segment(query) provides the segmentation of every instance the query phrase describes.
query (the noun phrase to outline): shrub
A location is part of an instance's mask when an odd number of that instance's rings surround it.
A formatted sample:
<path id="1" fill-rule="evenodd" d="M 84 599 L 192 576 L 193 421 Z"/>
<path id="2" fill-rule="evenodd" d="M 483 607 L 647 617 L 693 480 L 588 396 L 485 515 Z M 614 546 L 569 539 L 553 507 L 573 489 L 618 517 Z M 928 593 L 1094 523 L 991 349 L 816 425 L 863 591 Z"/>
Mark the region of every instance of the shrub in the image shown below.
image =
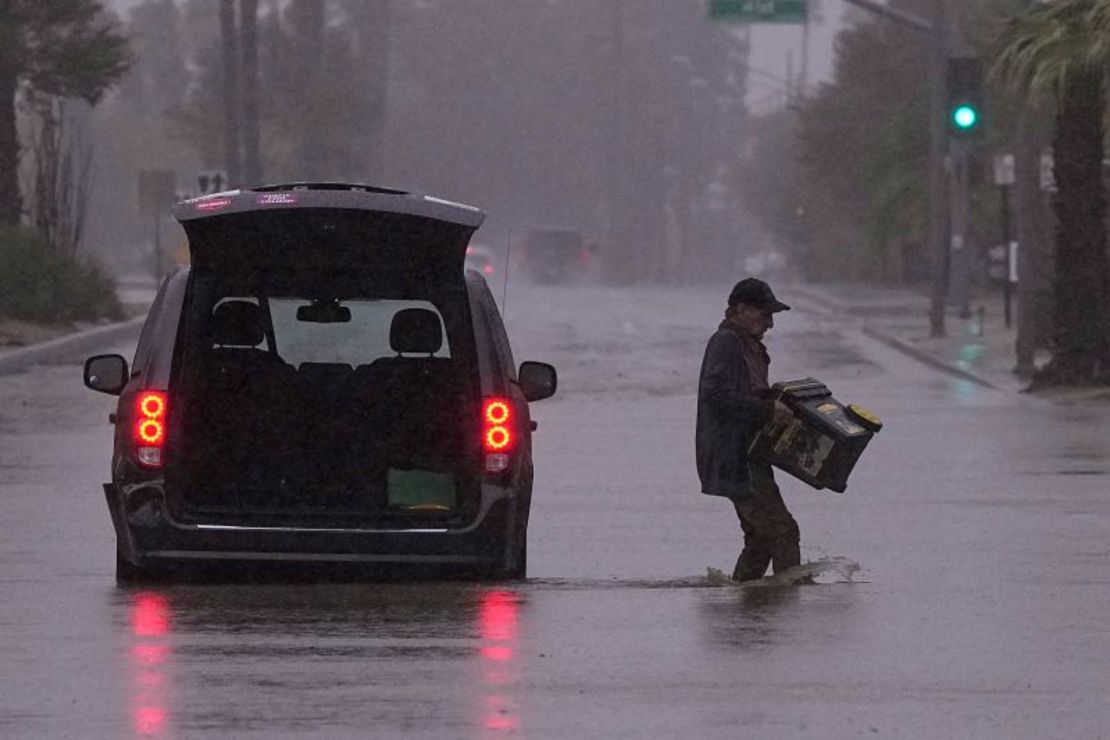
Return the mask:
<path id="1" fill-rule="evenodd" d="M 60 254 L 38 233 L 26 228 L 0 227 L 0 317 L 47 323 L 58 323 L 106 318 L 116 320 L 123 318 L 123 312 L 116 295 L 113 281 L 96 265 L 86 260 Z"/>

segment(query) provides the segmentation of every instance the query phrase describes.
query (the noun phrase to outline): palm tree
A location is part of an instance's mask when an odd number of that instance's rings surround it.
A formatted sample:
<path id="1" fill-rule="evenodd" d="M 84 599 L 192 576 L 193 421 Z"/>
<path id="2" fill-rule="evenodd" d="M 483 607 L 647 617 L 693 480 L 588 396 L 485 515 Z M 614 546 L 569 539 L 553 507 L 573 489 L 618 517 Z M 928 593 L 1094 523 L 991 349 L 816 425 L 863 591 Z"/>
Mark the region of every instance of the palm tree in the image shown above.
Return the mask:
<path id="1" fill-rule="evenodd" d="M 244 185 L 249 187 L 262 184 L 262 168 L 260 154 L 259 102 L 258 19 L 258 0 L 240 0 L 240 15 L 239 24 L 241 60 L 243 151 L 242 176 Z"/>
<path id="2" fill-rule="evenodd" d="M 1055 102 L 1054 171 L 1057 188 L 1052 204 L 1057 220 L 1055 245 L 1054 306 L 1055 348 L 1052 363 L 1036 378 L 1039 384 L 1071 384 L 1096 382 L 1110 377 L 1110 260 L 1107 255 L 1106 200 L 1102 169 L 1104 149 L 1106 102 L 1106 71 L 1110 66 L 1110 45 L 1095 20 L 1099 15 L 1110 20 L 1110 0 L 1061 0 L 1049 5 L 1038 5 L 1006 20 L 1000 34 L 992 73 L 1026 96 L 1048 95 Z"/>
<path id="3" fill-rule="evenodd" d="M 227 170 L 228 187 L 240 187 L 242 183 L 242 176 L 240 144 L 240 128 L 241 124 L 240 105 L 241 99 L 239 83 L 239 48 L 235 12 L 235 0 L 222 0 L 219 9 L 223 80 L 222 101 L 224 108 L 224 163 Z"/>
<path id="4" fill-rule="evenodd" d="M 19 165 L 23 148 L 17 127 L 17 99 L 21 94 L 35 93 L 66 98 L 82 98 L 91 105 L 97 104 L 106 92 L 126 71 L 130 63 L 128 41 L 102 12 L 101 4 L 92 0 L 1 0 L 0 5 L 0 226 L 18 224 L 24 210 L 19 184 Z"/>

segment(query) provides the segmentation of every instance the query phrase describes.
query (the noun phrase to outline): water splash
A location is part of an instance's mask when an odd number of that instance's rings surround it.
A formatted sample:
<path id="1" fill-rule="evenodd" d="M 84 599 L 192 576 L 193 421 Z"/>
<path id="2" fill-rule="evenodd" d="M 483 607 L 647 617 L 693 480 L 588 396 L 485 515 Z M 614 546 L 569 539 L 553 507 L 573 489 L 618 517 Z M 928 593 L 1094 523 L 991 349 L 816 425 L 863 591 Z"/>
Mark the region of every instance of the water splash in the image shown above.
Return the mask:
<path id="1" fill-rule="evenodd" d="M 854 574 L 860 571 L 860 564 L 846 557 L 829 557 L 801 564 L 780 573 L 754 581 L 740 583 L 735 581 L 726 573 L 716 568 L 711 567 L 707 568 L 706 581 L 707 585 L 718 587 L 728 586 L 743 588 L 756 588 L 786 586 L 815 583 L 820 584 L 852 582 Z"/>

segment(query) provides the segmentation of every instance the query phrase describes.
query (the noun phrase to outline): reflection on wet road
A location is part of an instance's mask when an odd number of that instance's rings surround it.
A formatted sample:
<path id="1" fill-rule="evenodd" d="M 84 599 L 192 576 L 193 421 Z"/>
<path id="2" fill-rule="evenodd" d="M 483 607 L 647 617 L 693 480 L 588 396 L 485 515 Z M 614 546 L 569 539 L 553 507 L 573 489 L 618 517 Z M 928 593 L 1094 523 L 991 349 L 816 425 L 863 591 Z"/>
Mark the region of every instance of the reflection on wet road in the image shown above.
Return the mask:
<path id="1" fill-rule="evenodd" d="M 510 588 L 444 584 L 413 585 L 185 586 L 117 591 L 111 597 L 113 609 L 126 611 L 129 628 L 128 668 L 130 692 L 128 711 L 135 736 L 159 736 L 170 728 L 267 735 L 331 729 L 343 736 L 368 728 L 399 730 L 414 726 L 499 730 L 516 730 L 521 719 L 511 691 L 519 679 L 518 633 L 522 596 Z"/>
<path id="2" fill-rule="evenodd" d="M 779 481 L 801 527 L 803 559 L 843 558 L 860 564 L 862 572 L 810 586 L 715 587 L 706 568 L 730 569 L 739 548 L 738 524 L 728 502 L 699 495 L 693 468 L 693 390 L 704 340 L 719 320 L 717 302 L 697 291 L 538 289 L 531 301 L 509 294 L 516 357 L 551 360 L 561 371 L 559 396 L 535 405 L 537 469 L 530 533 L 530 580 L 521 583 L 193 584 L 117 589 L 111 580 L 113 538 L 100 487 L 108 472 L 110 399 L 82 390 L 77 366 L 0 379 L 0 737 L 546 737 L 1098 737 L 1110 724 L 1110 651 L 1107 531 L 1110 527 L 1110 409 L 1050 403 L 986 389 L 923 367 L 833 321 L 797 310 L 782 319 L 770 343 L 775 379 L 818 376 L 842 399 L 872 406 L 886 422 L 843 495 L 814 492 L 793 481 Z"/>
<path id="3" fill-rule="evenodd" d="M 308 732 L 345 736 L 388 734 L 474 736 L 505 731 L 581 736 L 609 727 L 650 729 L 663 719 L 659 706 L 639 718 L 629 713 L 616 726 L 610 712 L 624 702 L 653 704 L 667 685 L 688 693 L 698 686 L 728 688 L 745 657 L 767 653 L 784 640 L 798 641 L 797 629 L 822 613 L 822 631 L 801 641 L 832 639 L 851 626 L 852 585 L 800 588 L 708 588 L 703 578 L 682 582 L 632 582 L 618 585 L 568 581 L 512 585 L 436 584 L 388 584 L 276 585 L 243 587 L 198 585 L 119 590 L 109 595 L 110 609 L 127 624 L 124 707 L 103 706 L 92 716 L 74 717 L 69 729 L 110 727 L 113 713 L 125 711 L 133 737 L 166 737 L 205 731 L 262 736 Z M 100 666 L 90 682 L 114 680 L 110 666 Z M 569 699 L 576 708 L 570 715 L 551 710 Z"/>

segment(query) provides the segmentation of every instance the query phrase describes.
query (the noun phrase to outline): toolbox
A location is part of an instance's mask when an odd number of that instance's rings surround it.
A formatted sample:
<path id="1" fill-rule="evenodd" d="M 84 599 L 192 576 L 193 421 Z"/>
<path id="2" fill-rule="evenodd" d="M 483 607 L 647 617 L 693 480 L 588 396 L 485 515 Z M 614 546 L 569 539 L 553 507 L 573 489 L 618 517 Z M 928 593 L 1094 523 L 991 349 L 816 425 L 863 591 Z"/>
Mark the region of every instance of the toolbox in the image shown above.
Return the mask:
<path id="1" fill-rule="evenodd" d="M 882 423 L 874 413 L 854 404 L 844 406 L 835 399 L 824 384 L 812 378 L 774 384 L 770 390 L 769 397 L 784 402 L 793 412 L 793 418 L 785 423 L 768 422 L 756 435 L 749 450 L 750 459 L 761 459 L 817 489 L 827 488 L 842 493 L 846 488 L 849 475 L 872 437 L 882 429 Z"/>

